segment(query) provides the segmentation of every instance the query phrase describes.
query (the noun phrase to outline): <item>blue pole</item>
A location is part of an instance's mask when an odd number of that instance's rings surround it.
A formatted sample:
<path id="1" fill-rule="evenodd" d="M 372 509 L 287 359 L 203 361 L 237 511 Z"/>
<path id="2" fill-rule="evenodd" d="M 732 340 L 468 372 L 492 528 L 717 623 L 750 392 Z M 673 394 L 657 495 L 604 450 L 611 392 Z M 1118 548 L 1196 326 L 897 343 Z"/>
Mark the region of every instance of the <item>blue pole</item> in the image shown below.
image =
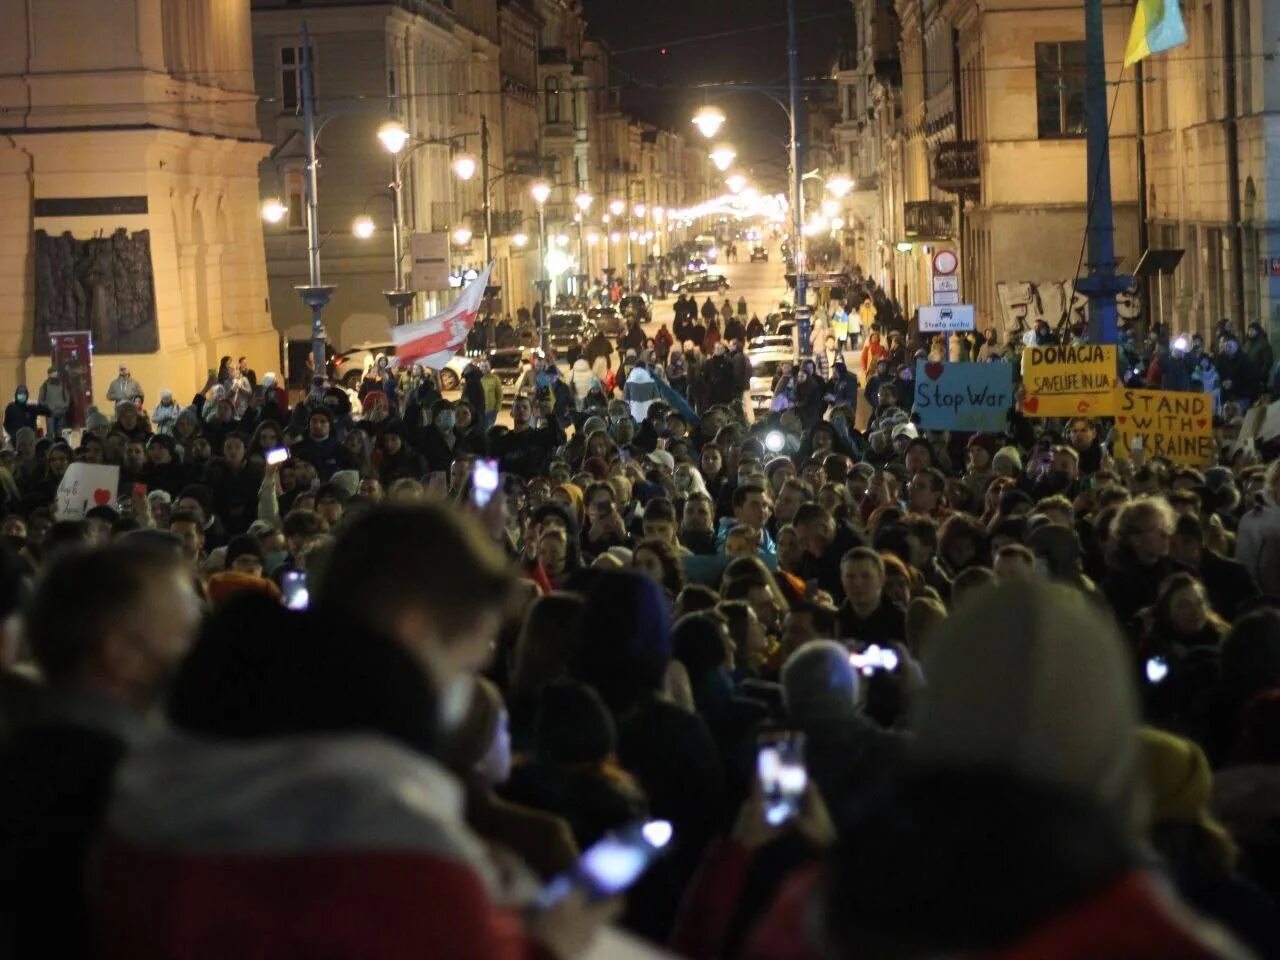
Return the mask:
<path id="1" fill-rule="evenodd" d="M 1089 282 L 1079 287 L 1090 296 L 1089 312 L 1089 338 L 1093 343 L 1115 343 L 1117 339 L 1117 317 L 1115 295 L 1128 284 L 1118 282 L 1115 272 L 1114 231 L 1110 163 L 1102 0 L 1085 0 L 1086 83 L 1085 115 L 1087 132 L 1087 190 L 1086 197 Z"/>

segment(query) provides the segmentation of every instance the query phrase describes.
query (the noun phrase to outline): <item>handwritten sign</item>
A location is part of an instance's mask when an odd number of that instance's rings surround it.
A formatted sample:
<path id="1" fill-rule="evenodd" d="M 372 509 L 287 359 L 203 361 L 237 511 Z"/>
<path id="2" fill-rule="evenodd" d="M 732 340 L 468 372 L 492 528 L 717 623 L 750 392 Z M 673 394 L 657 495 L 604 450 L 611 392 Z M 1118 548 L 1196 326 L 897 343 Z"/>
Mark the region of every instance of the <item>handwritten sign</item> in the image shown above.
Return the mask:
<path id="1" fill-rule="evenodd" d="M 1114 410 L 1116 379 L 1116 347 L 1112 345 L 1062 345 L 1058 346 L 1028 346 L 1023 353 L 1022 362 L 1024 393 L 1022 408 L 1024 414 L 1031 417 L 1111 416 Z"/>
<path id="2" fill-rule="evenodd" d="M 71 520 L 82 519 L 88 510 L 96 506 L 110 505 L 115 501 L 119 478 L 119 466 L 73 462 L 68 467 L 59 485 L 55 498 L 54 515 L 56 520 Z"/>
<path id="3" fill-rule="evenodd" d="M 975 328 L 974 306 L 956 303 L 946 306 L 940 305 L 935 296 L 935 305 L 920 305 L 918 315 L 920 332 L 940 332 L 969 331 Z"/>
<path id="4" fill-rule="evenodd" d="M 1007 427 L 1009 412 L 1013 405 L 1012 368 L 1007 363 L 949 363 L 920 360 L 917 364 L 914 412 L 919 415 L 920 426 L 926 429 L 986 432 L 1001 432 Z"/>
<path id="5" fill-rule="evenodd" d="M 1114 456 L 1118 459 L 1128 459 L 1135 438 L 1141 437 L 1145 458 L 1166 457 L 1175 463 L 1200 466 L 1210 464 L 1214 461 L 1215 445 L 1212 425 L 1213 401 L 1212 394 L 1121 388 L 1116 390 Z"/>

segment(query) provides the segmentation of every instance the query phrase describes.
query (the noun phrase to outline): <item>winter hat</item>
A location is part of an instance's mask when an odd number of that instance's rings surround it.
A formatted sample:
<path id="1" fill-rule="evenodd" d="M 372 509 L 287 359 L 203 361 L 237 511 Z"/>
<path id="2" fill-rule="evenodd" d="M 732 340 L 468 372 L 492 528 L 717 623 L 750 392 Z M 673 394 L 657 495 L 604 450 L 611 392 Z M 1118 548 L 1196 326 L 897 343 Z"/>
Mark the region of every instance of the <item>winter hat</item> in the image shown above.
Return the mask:
<path id="1" fill-rule="evenodd" d="M 901 423 L 894 427 L 891 434 L 891 440 L 896 440 L 903 437 L 913 440 L 918 438 L 918 430 L 914 423 L 907 422 Z"/>
<path id="2" fill-rule="evenodd" d="M 858 678 L 850 663 L 848 650 L 842 645 L 830 640 L 816 640 L 804 644 L 788 657 L 782 668 L 781 679 L 783 698 L 790 721 L 801 726 L 817 721 L 847 719 L 857 712 Z"/>
<path id="3" fill-rule="evenodd" d="M 1020 474 L 1022 470 L 1022 462 L 1021 455 L 1016 447 L 1006 446 L 997 450 L 992 457 L 992 467 L 998 472 L 1002 465 L 1012 469 L 1016 473 Z"/>
<path id="4" fill-rule="evenodd" d="M 161 401 L 173 401 L 173 392 L 168 389 L 162 389 L 160 392 L 160 397 Z"/>
<path id="5" fill-rule="evenodd" d="M 999 447 L 997 436 L 986 433 L 979 433 L 972 436 L 967 443 L 967 448 L 979 447 L 987 452 L 988 456 L 993 459 Z"/>
<path id="6" fill-rule="evenodd" d="M 625 567 L 630 567 L 632 562 L 632 551 L 626 547 L 618 546 L 611 546 L 604 552 L 618 560 Z"/>
<path id="7" fill-rule="evenodd" d="M 247 592 L 260 592 L 278 602 L 281 597 L 280 588 L 272 581 L 263 577 L 258 577 L 237 571 L 217 572 L 209 577 L 206 583 L 207 591 L 213 608 L 220 608 L 231 598 Z"/>
<path id="8" fill-rule="evenodd" d="M 573 483 L 567 482 L 557 485 L 552 489 L 551 493 L 562 492 L 569 500 L 569 504 L 580 526 L 584 523 L 585 511 L 585 499 L 584 492 L 581 487 Z"/>
<path id="9" fill-rule="evenodd" d="M 1194 824 L 1209 834 L 1224 862 L 1233 865 L 1237 855 L 1237 848 L 1227 831 L 1213 816 L 1210 811 L 1214 779 L 1205 754 L 1199 745 L 1185 738 L 1151 728 L 1143 728 L 1140 732 L 1140 741 L 1145 762 L 1146 784 L 1150 797 L 1152 822 L 1156 824 Z"/>
<path id="10" fill-rule="evenodd" d="M 607 425 L 605 421 L 602 417 L 596 415 L 587 418 L 584 422 L 581 433 L 582 437 L 589 437 L 594 431 L 603 431 L 607 430 Z"/>
<path id="11" fill-rule="evenodd" d="M 1204 480 L 1207 493 L 1206 504 L 1215 512 L 1232 513 L 1239 504 L 1241 496 L 1230 468 L 1219 466 L 1213 466 L 1204 471 Z"/>
<path id="12" fill-rule="evenodd" d="M 987 768 L 1053 787 L 1100 804 L 1121 825 L 1141 834 L 1145 828 L 1137 702 L 1126 648 L 1110 615 L 1102 613 L 1082 592 L 1068 587 L 1032 581 L 983 589 L 968 596 L 934 632 L 923 667 L 930 681 L 915 704 L 913 758 L 918 767 L 938 769 Z"/>
<path id="13" fill-rule="evenodd" d="M 86 431 L 91 431 L 97 428 L 110 426 L 110 421 L 95 407 L 90 407 L 87 413 L 86 418 L 85 427 Z"/>
<path id="14" fill-rule="evenodd" d="M 342 470 L 334 473 L 329 481 L 331 485 L 338 487 L 348 499 L 357 495 L 359 491 L 360 481 L 360 476 L 357 470 Z"/>
<path id="15" fill-rule="evenodd" d="M 665 450 L 656 450 L 646 455 L 646 459 L 650 462 L 665 469 L 669 473 L 674 472 L 675 466 L 674 458 L 671 453 Z"/>

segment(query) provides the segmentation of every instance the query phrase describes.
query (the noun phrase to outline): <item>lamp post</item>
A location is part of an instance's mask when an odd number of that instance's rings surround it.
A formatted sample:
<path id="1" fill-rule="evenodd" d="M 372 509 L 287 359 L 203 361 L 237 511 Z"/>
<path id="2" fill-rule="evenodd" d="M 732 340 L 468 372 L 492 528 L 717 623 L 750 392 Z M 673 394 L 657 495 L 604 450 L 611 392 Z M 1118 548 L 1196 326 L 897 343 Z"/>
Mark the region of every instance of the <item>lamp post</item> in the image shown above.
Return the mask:
<path id="1" fill-rule="evenodd" d="M 305 160 L 305 184 L 307 215 L 309 284 L 295 287 L 305 305 L 310 308 L 312 315 L 312 351 L 314 376 L 324 376 L 326 369 L 326 334 L 323 322 L 323 309 L 329 301 L 335 288 L 331 285 L 324 285 L 321 277 L 316 144 L 318 134 L 316 124 L 310 41 L 308 25 L 304 20 L 301 32 L 301 87 L 306 155 Z"/>
<path id="2" fill-rule="evenodd" d="M 539 294 L 539 341 L 541 350 L 545 353 L 547 347 L 546 334 L 548 283 L 546 263 L 545 205 L 550 196 L 552 189 L 549 183 L 540 180 L 531 184 L 530 191 L 537 207 L 538 226 Z"/>
<path id="3" fill-rule="evenodd" d="M 391 185 L 394 201 L 393 248 L 396 290 L 384 293 L 394 306 L 393 294 L 398 298 L 404 293 L 402 272 L 403 256 L 402 224 L 403 220 L 402 181 L 403 166 L 414 152 L 424 146 L 447 144 L 472 136 L 479 136 L 481 151 L 479 163 L 469 155 L 461 153 L 454 157 L 450 165 L 459 180 L 470 181 L 478 168 L 481 173 L 483 224 L 486 263 L 492 260 L 491 183 L 489 157 L 489 133 L 486 115 L 481 115 L 479 131 L 462 133 L 440 138 L 414 140 L 399 121 L 389 121 L 379 128 L 377 135 L 386 150 L 393 155 L 393 177 Z M 403 323 L 405 318 L 401 315 L 397 321 Z M 412 293 L 405 302 L 412 302 Z M 414 144 L 406 151 L 411 139 Z"/>
<path id="4" fill-rule="evenodd" d="M 574 198 L 575 206 L 579 209 L 576 217 L 578 232 L 578 244 L 579 276 L 591 274 L 589 256 L 584 243 L 584 227 L 586 216 L 593 202 L 593 196 L 585 191 L 580 191 Z M 576 292 L 578 296 L 582 296 L 584 290 L 578 289 Z"/>

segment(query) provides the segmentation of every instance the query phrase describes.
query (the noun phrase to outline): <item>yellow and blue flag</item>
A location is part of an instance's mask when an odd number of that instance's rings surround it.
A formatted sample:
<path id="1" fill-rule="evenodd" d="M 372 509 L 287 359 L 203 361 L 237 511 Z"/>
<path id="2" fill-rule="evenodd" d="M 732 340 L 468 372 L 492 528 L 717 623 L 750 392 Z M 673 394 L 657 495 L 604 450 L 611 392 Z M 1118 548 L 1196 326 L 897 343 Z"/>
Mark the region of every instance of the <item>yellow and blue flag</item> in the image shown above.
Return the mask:
<path id="1" fill-rule="evenodd" d="M 1180 0 L 1138 0 L 1124 58 L 1124 66 L 1127 67 L 1150 55 L 1162 52 L 1187 42 L 1188 38 L 1180 7 Z"/>

